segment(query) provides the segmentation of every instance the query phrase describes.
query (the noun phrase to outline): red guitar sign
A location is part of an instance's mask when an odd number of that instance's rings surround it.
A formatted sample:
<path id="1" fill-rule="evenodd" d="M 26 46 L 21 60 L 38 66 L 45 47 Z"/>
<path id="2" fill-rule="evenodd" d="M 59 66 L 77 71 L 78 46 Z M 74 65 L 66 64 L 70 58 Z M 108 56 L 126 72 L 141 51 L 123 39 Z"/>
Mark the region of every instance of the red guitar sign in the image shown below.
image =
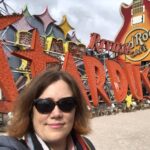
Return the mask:
<path id="1" fill-rule="evenodd" d="M 146 0 L 133 0 L 133 1 L 132 5 L 129 6 L 125 4 L 122 4 L 121 9 L 122 14 L 124 18 L 124 23 L 118 35 L 117 36 L 115 41 L 118 42 L 125 44 L 125 43 L 129 45 L 131 49 L 130 54 L 128 55 L 123 55 L 118 58 L 120 58 L 125 60 L 128 62 L 140 63 L 142 61 L 149 61 L 150 59 L 150 1 Z"/>

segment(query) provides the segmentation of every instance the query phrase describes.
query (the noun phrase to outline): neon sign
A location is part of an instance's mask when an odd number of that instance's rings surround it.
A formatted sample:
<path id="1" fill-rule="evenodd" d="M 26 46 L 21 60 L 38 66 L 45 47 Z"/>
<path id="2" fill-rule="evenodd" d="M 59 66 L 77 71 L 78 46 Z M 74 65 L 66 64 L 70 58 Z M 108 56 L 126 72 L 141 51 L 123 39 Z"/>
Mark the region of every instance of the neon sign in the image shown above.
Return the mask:
<path id="1" fill-rule="evenodd" d="M 126 54 L 126 55 L 130 53 L 130 48 L 128 44 L 122 44 L 115 42 L 104 39 L 101 39 L 99 34 L 95 33 L 92 33 L 91 36 L 90 43 L 88 47 L 90 49 L 92 49 L 97 51 L 101 53 L 102 52 L 106 49 L 107 51 L 111 51 L 119 54 Z"/>
<path id="2" fill-rule="evenodd" d="M 142 83 L 150 94 L 150 83 L 148 75 L 149 75 L 150 68 L 148 67 L 141 71 L 139 66 L 134 65 L 124 62 L 120 63 L 114 60 L 106 60 L 106 64 L 110 78 L 111 85 L 114 92 L 114 96 L 117 102 L 120 103 L 125 100 L 128 88 L 129 87 L 133 96 L 137 100 L 143 100 Z M 103 65 L 97 58 L 89 56 L 83 56 L 83 61 L 88 79 L 88 82 L 90 89 L 93 105 L 97 108 L 99 101 L 98 96 L 99 98 L 99 94 L 107 104 L 110 105 L 111 101 L 104 88 L 106 77 L 105 70 Z M 0 86 L 2 89 L 5 100 L 0 102 L 0 112 L 8 112 L 12 109 L 15 99 L 18 94 L 10 67 L 6 58 L 1 43 L 0 48 L 0 68 L 4 68 L 0 70 Z M 38 33 L 34 32 L 33 40 L 32 41 L 32 45 L 34 45 L 34 49 L 26 51 L 17 51 L 13 53 L 15 55 L 25 59 L 31 62 L 31 71 L 32 77 L 36 75 L 46 68 L 46 64 L 51 62 L 52 63 L 59 63 L 58 59 L 47 55 L 44 51 L 40 42 L 40 38 Z M 62 68 L 73 75 L 79 84 L 82 91 L 86 99 L 87 104 L 90 106 L 90 103 L 85 89 L 71 53 L 67 52 L 65 56 L 65 60 Z"/>

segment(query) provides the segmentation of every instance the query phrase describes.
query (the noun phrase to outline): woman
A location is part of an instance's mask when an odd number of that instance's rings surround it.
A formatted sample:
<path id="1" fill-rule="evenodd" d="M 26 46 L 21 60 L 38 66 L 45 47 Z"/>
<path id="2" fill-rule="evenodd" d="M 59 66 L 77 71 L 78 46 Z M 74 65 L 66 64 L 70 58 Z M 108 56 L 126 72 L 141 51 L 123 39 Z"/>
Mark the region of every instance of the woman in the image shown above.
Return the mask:
<path id="1" fill-rule="evenodd" d="M 44 72 L 31 81 L 29 85 L 20 95 L 17 100 L 13 113 L 13 117 L 8 126 L 8 133 L 9 137 L 0 137 L 0 147 L 8 147 L 8 142 L 13 144 L 15 141 L 19 145 L 23 146 L 22 150 L 26 148 L 33 150 L 50 150 L 48 149 L 57 150 L 86 150 L 95 149 L 91 142 L 86 138 L 80 135 L 85 135 L 90 132 L 89 121 L 90 116 L 87 108 L 86 103 L 74 79 L 67 72 L 61 71 L 54 71 L 50 70 Z M 24 140 L 21 139 L 24 138 Z"/>

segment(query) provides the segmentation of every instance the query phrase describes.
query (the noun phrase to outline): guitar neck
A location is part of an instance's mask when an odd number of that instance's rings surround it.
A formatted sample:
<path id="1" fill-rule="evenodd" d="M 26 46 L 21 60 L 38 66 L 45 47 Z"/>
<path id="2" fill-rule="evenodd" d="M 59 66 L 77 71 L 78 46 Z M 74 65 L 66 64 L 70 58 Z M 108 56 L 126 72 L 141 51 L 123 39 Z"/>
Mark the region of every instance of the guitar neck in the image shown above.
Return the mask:
<path id="1" fill-rule="evenodd" d="M 138 16 L 136 15 L 140 14 L 144 12 L 143 1 L 144 0 L 133 0 L 132 11 L 132 15 L 134 16 Z"/>

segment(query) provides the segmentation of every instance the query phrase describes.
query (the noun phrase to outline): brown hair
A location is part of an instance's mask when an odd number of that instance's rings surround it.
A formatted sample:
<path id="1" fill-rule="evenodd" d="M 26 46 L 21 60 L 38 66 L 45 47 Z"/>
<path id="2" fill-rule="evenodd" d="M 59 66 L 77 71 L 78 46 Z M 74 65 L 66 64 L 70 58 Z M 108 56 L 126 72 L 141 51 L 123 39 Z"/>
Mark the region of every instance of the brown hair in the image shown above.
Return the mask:
<path id="1" fill-rule="evenodd" d="M 89 111 L 88 111 L 86 102 L 76 82 L 72 76 L 68 73 L 64 71 L 60 70 L 62 71 L 47 70 L 40 74 L 30 82 L 30 84 L 21 92 L 16 101 L 16 102 L 13 113 L 13 117 L 8 126 L 7 130 L 9 135 L 15 137 L 19 138 L 25 135 L 29 132 L 33 130 L 32 121 L 32 117 L 31 119 L 32 114 L 33 100 L 39 97 L 48 86 L 53 83 L 61 79 L 62 80 L 66 82 L 72 91 L 74 96 L 76 97 L 76 102 L 77 102 L 75 118 L 73 129 L 77 134 L 86 134 L 90 131 L 89 124 L 89 120 L 90 116 Z"/>

